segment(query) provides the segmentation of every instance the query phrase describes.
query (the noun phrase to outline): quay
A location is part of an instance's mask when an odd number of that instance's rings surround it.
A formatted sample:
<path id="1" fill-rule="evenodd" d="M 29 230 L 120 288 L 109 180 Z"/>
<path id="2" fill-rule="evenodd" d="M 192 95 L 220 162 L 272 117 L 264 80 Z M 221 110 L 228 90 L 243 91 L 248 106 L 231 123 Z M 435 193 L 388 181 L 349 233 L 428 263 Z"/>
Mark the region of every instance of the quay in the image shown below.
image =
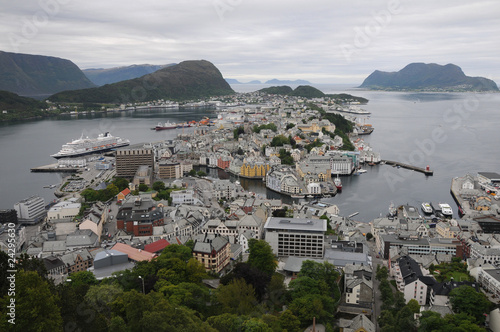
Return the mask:
<path id="1" fill-rule="evenodd" d="M 395 161 L 385 160 L 381 160 L 381 163 L 386 163 L 384 164 L 395 166 L 399 166 L 408 169 L 420 172 L 425 174 L 426 175 L 433 175 L 433 171 L 428 168 L 430 167 L 423 168 L 410 165 Z"/>
<path id="2" fill-rule="evenodd" d="M 31 172 L 55 172 L 74 173 L 80 172 L 83 170 L 78 168 L 72 167 L 60 167 L 56 162 L 55 164 L 51 164 L 43 166 L 31 168 Z"/>

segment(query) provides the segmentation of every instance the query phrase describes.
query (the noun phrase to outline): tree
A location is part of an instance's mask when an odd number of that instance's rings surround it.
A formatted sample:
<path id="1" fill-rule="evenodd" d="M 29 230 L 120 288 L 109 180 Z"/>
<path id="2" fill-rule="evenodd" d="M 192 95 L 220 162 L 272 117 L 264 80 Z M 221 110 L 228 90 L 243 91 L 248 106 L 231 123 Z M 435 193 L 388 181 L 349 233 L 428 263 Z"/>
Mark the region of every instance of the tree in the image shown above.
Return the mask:
<path id="1" fill-rule="evenodd" d="M 157 181 L 153 183 L 152 188 L 154 190 L 158 192 L 159 192 L 166 189 L 165 184 L 163 181 Z"/>
<path id="2" fill-rule="evenodd" d="M 277 266 L 277 262 L 272 250 L 271 246 L 266 241 L 262 240 L 250 239 L 249 242 L 249 250 L 248 265 L 252 266 L 269 275 L 273 274 Z"/>
<path id="3" fill-rule="evenodd" d="M 420 313 L 420 307 L 419 303 L 415 299 L 411 299 L 406 305 L 413 313 Z"/>
<path id="4" fill-rule="evenodd" d="M 300 328 L 300 321 L 290 310 L 286 310 L 280 315 L 279 320 L 280 324 L 283 330 L 285 330 L 291 332 L 295 332 L 302 331 Z"/>
<path id="5" fill-rule="evenodd" d="M 235 314 L 226 313 L 216 316 L 212 316 L 207 319 L 208 324 L 220 332 L 226 332 L 241 331 L 241 326 L 248 316 L 239 316 Z"/>
<path id="6" fill-rule="evenodd" d="M 122 178 L 116 177 L 118 178 L 114 178 L 112 182 L 119 190 L 120 192 L 125 189 L 128 188 L 129 184 L 129 182 L 127 179 L 123 178 Z"/>
<path id="7" fill-rule="evenodd" d="M 203 177 L 207 176 L 207 173 L 206 173 L 202 171 L 198 171 L 196 174 L 198 175 L 196 176 Z"/>
<path id="8" fill-rule="evenodd" d="M 101 285 L 95 285 L 90 287 L 85 296 L 85 301 L 93 308 L 97 311 L 108 315 L 109 316 L 111 312 L 111 308 L 110 304 L 123 292 L 118 286 L 114 285 L 108 285 L 105 284 Z"/>
<path id="9" fill-rule="evenodd" d="M 89 271 L 80 271 L 72 274 L 68 280 L 69 282 L 70 280 L 70 285 L 73 287 L 78 287 L 82 285 L 89 286 L 96 285 L 98 282 L 93 273 Z"/>
<path id="10" fill-rule="evenodd" d="M 472 287 L 467 285 L 463 285 L 459 287 L 452 290 L 449 295 L 450 301 L 454 312 L 461 313 L 465 313 L 475 318 L 479 322 L 483 322 L 485 318 L 484 313 L 488 313 L 491 307 L 491 303 L 482 292 L 478 292 Z"/>
<path id="11" fill-rule="evenodd" d="M 366 234 L 366 240 L 369 241 L 373 238 L 373 234 L 369 232 Z"/>
<path id="12" fill-rule="evenodd" d="M 138 190 L 141 192 L 145 192 L 149 190 L 149 187 L 145 184 L 139 184 Z"/>
<path id="13" fill-rule="evenodd" d="M 197 170 L 191 169 L 188 174 L 191 176 L 196 176 L 197 172 L 195 171 Z"/>
<path id="14" fill-rule="evenodd" d="M 273 147 L 286 145 L 284 144 L 290 144 L 290 139 L 283 135 L 278 135 L 274 137 L 273 138 L 270 144 Z"/>
<path id="15" fill-rule="evenodd" d="M 217 288 L 216 297 L 219 303 L 221 303 L 225 312 L 233 313 L 239 315 L 251 314 L 255 309 L 256 304 L 258 303 L 255 297 L 254 287 L 248 284 L 242 279 L 234 279 L 227 285 L 220 286 Z"/>
<path id="16" fill-rule="evenodd" d="M 62 319 L 59 308 L 57 305 L 59 298 L 51 292 L 48 282 L 41 277 L 36 272 L 20 270 L 15 274 L 15 296 L 6 295 L 0 299 L 0 330 L 5 331 L 63 331 Z M 7 321 L 12 318 L 8 314 L 12 310 L 7 306 L 12 305 L 11 299 L 15 299 L 15 321 L 15 326 Z"/>

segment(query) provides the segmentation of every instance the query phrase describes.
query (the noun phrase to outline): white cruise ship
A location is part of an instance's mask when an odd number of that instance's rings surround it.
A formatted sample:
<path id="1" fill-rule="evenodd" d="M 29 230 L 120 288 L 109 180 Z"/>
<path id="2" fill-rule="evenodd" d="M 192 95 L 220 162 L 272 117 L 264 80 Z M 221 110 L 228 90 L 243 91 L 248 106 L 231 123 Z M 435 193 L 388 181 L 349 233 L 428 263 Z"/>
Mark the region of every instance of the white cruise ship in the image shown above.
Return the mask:
<path id="1" fill-rule="evenodd" d="M 120 147 L 127 146 L 131 143 L 128 139 L 124 139 L 117 137 L 112 136 L 109 132 L 103 134 L 102 133 L 96 138 L 84 138 L 82 137 L 71 142 L 64 144 L 59 152 L 50 156 L 57 159 L 67 157 L 72 157 L 95 153 L 99 153 Z"/>

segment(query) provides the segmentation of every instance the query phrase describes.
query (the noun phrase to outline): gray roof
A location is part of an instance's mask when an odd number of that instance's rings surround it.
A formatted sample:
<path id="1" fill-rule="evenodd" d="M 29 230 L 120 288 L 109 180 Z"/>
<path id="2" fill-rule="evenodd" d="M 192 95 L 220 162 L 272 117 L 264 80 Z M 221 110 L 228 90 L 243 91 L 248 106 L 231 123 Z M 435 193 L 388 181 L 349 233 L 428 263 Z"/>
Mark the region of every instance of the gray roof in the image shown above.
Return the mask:
<path id="1" fill-rule="evenodd" d="M 199 241 L 196 242 L 193 249 L 193 252 L 207 253 L 210 254 L 214 249 L 217 253 L 218 252 L 228 243 L 229 243 L 227 239 L 221 236 L 218 236 L 210 240 L 205 239 L 203 242 Z"/>
<path id="2" fill-rule="evenodd" d="M 327 259 L 317 259 L 305 257 L 288 256 L 286 260 L 283 270 L 291 272 L 299 272 L 302 266 L 302 263 L 307 260 L 313 261 L 319 263 L 328 262 L 332 264 L 333 264 L 333 262 Z"/>
<path id="3" fill-rule="evenodd" d="M 266 230 L 273 229 L 281 229 L 301 231 L 320 232 L 326 232 L 327 228 L 326 220 L 324 219 L 295 218 L 281 218 L 269 217 L 264 227 Z"/>
<path id="4" fill-rule="evenodd" d="M 77 230 L 74 232 L 68 235 L 66 239 L 66 245 L 69 247 L 79 246 L 84 247 L 89 247 L 97 245 L 98 241 L 98 236 L 93 232 L 89 229 L 84 229 L 86 230 Z"/>

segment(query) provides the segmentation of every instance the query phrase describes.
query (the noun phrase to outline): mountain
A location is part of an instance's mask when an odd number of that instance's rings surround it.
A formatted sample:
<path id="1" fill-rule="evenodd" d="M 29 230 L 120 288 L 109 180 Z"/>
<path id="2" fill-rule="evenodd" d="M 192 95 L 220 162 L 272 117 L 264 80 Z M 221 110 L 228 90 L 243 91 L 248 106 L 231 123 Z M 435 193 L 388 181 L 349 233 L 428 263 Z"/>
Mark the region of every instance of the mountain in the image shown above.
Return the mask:
<path id="1" fill-rule="evenodd" d="M 244 84 L 235 79 L 225 78 L 227 79 L 225 79 L 228 84 Z"/>
<path id="2" fill-rule="evenodd" d="M 384 72 L 376 70 L 364 80 L 360 88 L 366 88 L 374 90 L 410 90 L 433 91 L 498 91 L 498 87 L 494 81 L 481 77 L 469 77 L 464 74 L 461 68 L 453 64 L 441 65 L 436 64 L 412 63 L 397 72 Z"/>
<path id="3" fill-rule="evenodd" d="M 290 87 L 285 85 L 286 86 L 276 86 L 265 88 L 258 90 L 260 92 L 268 94 L 284 95 L 288 95 L 292 93 L 293 91 L 294 90 Z"/>
<path id="4" fill-rule="evenodd" d="M 205 60 L 195 60 L 191 61 L 185 61 L 173 66 L 167 67 L 142 77 L 106 85 L 95 88 L 81 90 L 60 92 L 50 97 L 50 101 L 65 102 L 114 103 L 120 103 L 137 102 L 161 99 L 181 100 L 201 98 L 212 96 L 233 94 L 234 92 L 227 82 L 225 81 L 220 72 L 213 64 Z"/>
<path id="5" fill-rule="evenodd" d="M 86 77 L 95 84 L 99 86 L 136 78 L 152 73 L 160 69 L 170 66 L 175 65 L 173 62 L 172 64 L 162 65 L 152 65 L 148 64 L 138 65 L 134 65 L 122 67 L 117 67 L 105 69 L 86 69 L 82 70 Z"/>
<path id="6" fill-rule="evenodd" d="M 31 117 L 41 116 L 47 114 L 47 112 L 43 110 L 48 108 L 47 103 L 43 102 L 27 97 L 23 97 L 11 92 L 7 91 L 0 91 L 0 110 L 2 111 L 0 115 L 0 120 L 18 120 Z"/>
<path id="7" fill-rule="evenodd" d="M 262 82 L 258 80 L 253 80 L 246 83 L 247 84 L 262 84 Z"/>
<path id="8" fill-rule="evenodd" d="M 88 88 L 95 86 L 74 63 L 68 60 L 55 57 L 4 52 L 0 50 L 0 90 L 9 91 L 23 96 L 42 97 L 47 96 L 65 90 L 70 90 Z"/>
<path id="9" fill-rule="evenodd" d="M 295 96 L 307 98 L 320 98 L 325 96 L 325 94 L 321 91 L 316 88 L 313 87 L 308 85 L 303 85 L 299 86 L 295 89 L 293 91 L 290 95 Z"/>
<path id="10" fill-rule="evenodd" d="M 297 80 L 293 81 L 289 80 L 283 80 L 273 79 L 265 82 L 265 84 L 295 84 L 302 85 L 307 84 L 305 85 L 311 84 L 311 83 L 305 80 Z"/>
<path id="11" fill-rule="evenodd" d="M 326 96 L 323 92 L 311 86 L 307 85 L 303 86 L 301 85 L 294 89 L 286 85 L 282 86 L 276 86 L 265 88 L 258 90 L 260 92 L 270 94 L 286 95 L 293 96 L 308 98 L 318 98 Z"/>

